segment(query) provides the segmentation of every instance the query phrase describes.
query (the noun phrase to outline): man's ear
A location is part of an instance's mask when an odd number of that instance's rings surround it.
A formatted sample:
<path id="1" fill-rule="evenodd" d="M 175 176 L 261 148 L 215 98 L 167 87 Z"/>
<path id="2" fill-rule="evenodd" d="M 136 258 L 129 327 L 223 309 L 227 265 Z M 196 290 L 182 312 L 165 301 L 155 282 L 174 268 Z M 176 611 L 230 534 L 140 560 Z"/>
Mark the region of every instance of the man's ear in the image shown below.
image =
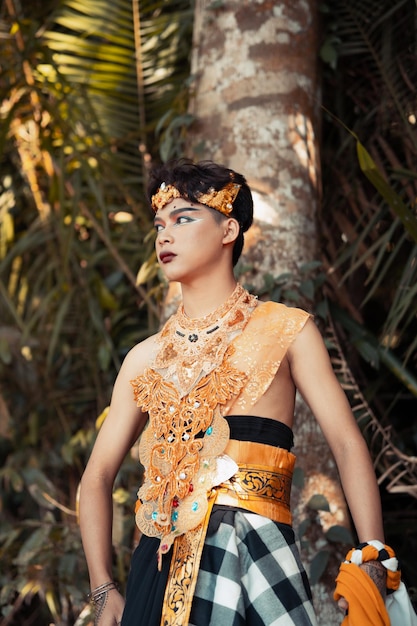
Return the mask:
<path id="1" fill-rule="evenodd" d="M 238 221 L 234 218 L 227 218 L 223 224 L 224 232 L 224 236 L 223 243 L 233 243 L 237 238 L 239 234 L 240 228 Z"/>

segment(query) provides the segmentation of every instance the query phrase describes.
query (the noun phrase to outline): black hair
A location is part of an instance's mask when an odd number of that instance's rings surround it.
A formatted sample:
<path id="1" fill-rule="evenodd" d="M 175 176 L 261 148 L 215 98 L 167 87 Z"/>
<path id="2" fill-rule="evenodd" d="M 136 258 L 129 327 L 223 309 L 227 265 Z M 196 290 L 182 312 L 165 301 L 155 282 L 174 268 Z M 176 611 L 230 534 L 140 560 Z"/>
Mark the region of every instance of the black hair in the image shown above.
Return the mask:
<path id="1" fill-rule="evenodd" d="M 173 185 L 180 192 L 181 196 L 193 202 L 199 202 L 198 197 L 202 194 L 207 193 L 209 189 L 220 190 L 232 181 L 242 185 L 233 203 L 233 209 L 229 216 L 235 218 L 238 222 L 240 227 L 239 234 L 234 244 L 232 261 L 235 266 L 242 252 L 244 241 L 244 234 L 249 228 L 253 221 L 253 201 L 251 191 L 244 176 L 222 165 L 209 161 L 194 162 L 184 158 L 179 160 L 155 167 L 150 173 L 148 188 L 148 198 L 150 202 L 163 182 L 167 185 Z M 212 209 L 217 214 L 222 217 L 222 213 Z"/>

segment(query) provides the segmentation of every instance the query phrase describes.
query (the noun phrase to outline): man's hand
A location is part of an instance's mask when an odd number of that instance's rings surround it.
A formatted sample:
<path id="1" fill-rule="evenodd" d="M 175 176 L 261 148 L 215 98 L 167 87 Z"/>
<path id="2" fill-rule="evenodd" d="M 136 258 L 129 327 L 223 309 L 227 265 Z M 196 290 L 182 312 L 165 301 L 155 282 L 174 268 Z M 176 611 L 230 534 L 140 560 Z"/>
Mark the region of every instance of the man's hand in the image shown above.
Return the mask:
<path id="1" fill-rule="evenodd" d="M 94 626 L 120 626 L 125 602 L 121 594 L 116 589 L 112 589 L 107 592 L 107 596 L 102 604 L 100 603 L 95 606 L 95 617 Z"/>
<path id="2" fill-rule="evenodd" d="M 361 564 L 359 566 L 372 580 L 376 586 L 382 597 L 385 602 L 386 595 L 386 578 L 387 576 L 385 567 L 377 560 L 372 560 Z M 344 597 L 341 597 L 337 603 L 340 610 L 345 614 L 348 609 L 348 603 Z"/>
<path id="3" fill-rule="evenodd" d="M 386 583 L 387 573 L 386 569 L 378 560 L 373 560 L 362 563 L 359 567 L 368 574 L 378 589 L 384 601 L 386 596 Z"/>

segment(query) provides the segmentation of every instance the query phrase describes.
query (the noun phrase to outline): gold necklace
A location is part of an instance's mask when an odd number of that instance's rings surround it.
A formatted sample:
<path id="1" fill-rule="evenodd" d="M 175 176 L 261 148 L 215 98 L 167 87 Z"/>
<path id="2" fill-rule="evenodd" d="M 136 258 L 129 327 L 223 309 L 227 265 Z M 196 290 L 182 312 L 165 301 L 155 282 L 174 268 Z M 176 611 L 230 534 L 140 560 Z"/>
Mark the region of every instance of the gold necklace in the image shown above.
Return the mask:
<path id="1" fill-rule="evenodd" d="M 164 379 L 173 381 L 178 385 L 181 395 L 188 393 L 199 379 L 220 365 L 229 346 L 231 339 L 243 330 L 253 310 L 257 305 L 257 299 L 246 291 L 241 285 L 237 284 L 235 289 L 229 298 L 213 312 L 201 318 L 191 319 L 184 313 L 183 306 L 168 320 L 157 339 L 161 346 L 155 359 L 154 368 L 161 373 Z"/>
<path id="2" fill-rule="evenodd" d="M 177 321 L 179 325 L 186 329 L 193 330 L 203 330 L 210 326 L 218 323 L 232 308 L 245 293 L 247 293 L 245 289 L 238 283 L 232 293 L 226 301 L 212 312 L 201 318 L 190 318 L 185 313 L 183 303 L 179 308 L 176 314 Z"/>

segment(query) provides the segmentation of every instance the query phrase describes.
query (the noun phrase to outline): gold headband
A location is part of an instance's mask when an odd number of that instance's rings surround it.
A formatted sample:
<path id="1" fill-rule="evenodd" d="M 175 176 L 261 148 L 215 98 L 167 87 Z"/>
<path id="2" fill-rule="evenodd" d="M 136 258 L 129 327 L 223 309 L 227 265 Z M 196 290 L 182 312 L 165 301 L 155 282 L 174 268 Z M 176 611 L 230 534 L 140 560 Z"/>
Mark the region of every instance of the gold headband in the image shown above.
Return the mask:
<path id="1" fill-rule="evenodd" d="M 216 210 L 227 216 L 233 211 L 233 203 L 242 185 L 230 181 L 225 187 L 217 191 L 211 187 L 206 194 L 201 193 L 197 195 L 198 202 Z M 163 182 L 160 186 L 156 194 L 152 196 L 152 207 L 155 212 L 163 207 L 175 198 L 183 197 L 176 187 L 172 185 L 168 185 Z"/>

